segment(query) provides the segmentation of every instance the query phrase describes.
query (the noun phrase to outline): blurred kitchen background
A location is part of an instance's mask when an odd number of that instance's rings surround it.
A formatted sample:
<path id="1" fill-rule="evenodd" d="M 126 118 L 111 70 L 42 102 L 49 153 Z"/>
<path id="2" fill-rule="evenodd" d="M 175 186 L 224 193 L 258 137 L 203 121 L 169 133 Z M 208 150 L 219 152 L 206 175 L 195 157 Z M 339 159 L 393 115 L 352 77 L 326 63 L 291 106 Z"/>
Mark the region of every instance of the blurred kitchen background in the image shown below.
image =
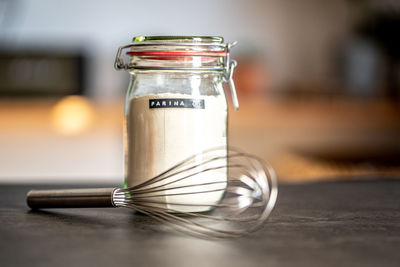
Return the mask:
<path id="1" fill-rule="evenodd" d="M 132 37 L 142 35 L 222 35 L 226 41 L 240 41 L 233 51 L 233 56 L 239 63 L 234 76 L 241 106 L 239 111 L 230 110 L 229 127 L 229 143 L 269 160 L 282 182 L 291 182 L 368 177 L 393 178 L 400 175 L 400 2 L 395 0 L 301 0 L 297 1 L 281 0 L 270 1 L 242 0 L 165 1 L 161 0 L 136 1 L 132 0 L 101 1 L 97 0 L 0 0 L 0 183 L 122 183 L 123 177 L 122 127 L 124 96 L 128 81 L 128 73 L 114 71 L 113 62 L 118 47 L 130 43 Z"/>

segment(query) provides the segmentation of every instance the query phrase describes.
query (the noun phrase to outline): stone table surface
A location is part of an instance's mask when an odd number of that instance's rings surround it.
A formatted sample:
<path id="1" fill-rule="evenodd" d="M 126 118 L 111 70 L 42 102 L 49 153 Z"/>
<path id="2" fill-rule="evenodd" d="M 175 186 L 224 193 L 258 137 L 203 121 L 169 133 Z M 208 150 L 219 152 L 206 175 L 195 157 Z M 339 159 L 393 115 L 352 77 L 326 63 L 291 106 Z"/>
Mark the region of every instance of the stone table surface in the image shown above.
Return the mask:
<path id="1" fill-rule="evenodd" d="M 259 231 L 242 238 L 216 241 L 200 239 L 170 231 L 160 230 L 165 228 L 150 218 L 125 209 L 81 209 L 32 211 L 25 205 L 25 196 L 28 190 L 44 188 L 69 188 L 58 186 L 0 185 L 0 266 L 196 266 L 367 266 L 400 266 L 400 180 L 371 179 L 301 184 L 286 184 L 280 185 L 277 205 L 271 216 Z"/>

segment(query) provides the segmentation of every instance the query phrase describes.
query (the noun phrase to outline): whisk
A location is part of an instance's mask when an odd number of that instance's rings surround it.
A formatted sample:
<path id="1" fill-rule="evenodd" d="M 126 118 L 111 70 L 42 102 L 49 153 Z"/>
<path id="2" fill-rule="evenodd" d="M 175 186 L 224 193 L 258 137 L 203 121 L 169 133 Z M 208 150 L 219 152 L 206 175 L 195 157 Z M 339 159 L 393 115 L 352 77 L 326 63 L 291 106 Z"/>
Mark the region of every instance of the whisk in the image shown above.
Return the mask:
<path id="1" fill-rule="evenodd" d="M 277 197 L 277 185 L 276 176 L 273 170 L 266 162 L 255 156 L 233 148 L 220 147 L 208 150 L 190 157 L 159 175 L 141 184 L 127 188 L 106 188 L 84 189 L 50 190 L 31 190 L 27 195 L 27 205 L 33 209 L 101 207 L 121 207 L 130 208 L 150 216 L 157 220 L 167 224 L 180 231 L 203 238 L 217 238 L 238 237 L 255 230 L 260 227 L 270 214 L 275 204 Z"/>

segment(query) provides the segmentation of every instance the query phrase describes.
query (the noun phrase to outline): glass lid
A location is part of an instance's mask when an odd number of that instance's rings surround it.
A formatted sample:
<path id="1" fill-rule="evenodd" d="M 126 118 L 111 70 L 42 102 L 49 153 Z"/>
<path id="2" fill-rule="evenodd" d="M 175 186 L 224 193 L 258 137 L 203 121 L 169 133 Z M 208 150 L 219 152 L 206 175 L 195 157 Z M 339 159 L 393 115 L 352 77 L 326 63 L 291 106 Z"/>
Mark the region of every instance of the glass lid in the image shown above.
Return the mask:
<path id="1" fill-rule="evenodd" d="M 133 38 L 133 42 L 135 43 L 140 42 L 170 42 L 195 43 L 218 43 L 220 44 L 224 42 L 224 41 L 223 37 L 217 36 L 138 36 Z"/>

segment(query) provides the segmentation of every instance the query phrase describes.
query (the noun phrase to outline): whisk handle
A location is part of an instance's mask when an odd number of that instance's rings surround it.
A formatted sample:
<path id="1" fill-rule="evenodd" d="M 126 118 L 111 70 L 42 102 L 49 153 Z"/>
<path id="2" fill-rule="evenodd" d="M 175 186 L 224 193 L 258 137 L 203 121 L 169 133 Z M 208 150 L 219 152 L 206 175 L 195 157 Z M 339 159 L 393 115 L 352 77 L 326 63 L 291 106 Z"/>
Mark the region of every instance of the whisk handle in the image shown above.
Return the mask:
<path id="1" fill-rule="evenodd" d="M 50 190 L 32 190 L 27 193 L 27 205 L 32 209 L 64 208 L 84 208 L 107 207 L 115 207 L 113 200 L 113 195 L 115 188 L 96 188 L 92 189 L 72 189 Z"/>

